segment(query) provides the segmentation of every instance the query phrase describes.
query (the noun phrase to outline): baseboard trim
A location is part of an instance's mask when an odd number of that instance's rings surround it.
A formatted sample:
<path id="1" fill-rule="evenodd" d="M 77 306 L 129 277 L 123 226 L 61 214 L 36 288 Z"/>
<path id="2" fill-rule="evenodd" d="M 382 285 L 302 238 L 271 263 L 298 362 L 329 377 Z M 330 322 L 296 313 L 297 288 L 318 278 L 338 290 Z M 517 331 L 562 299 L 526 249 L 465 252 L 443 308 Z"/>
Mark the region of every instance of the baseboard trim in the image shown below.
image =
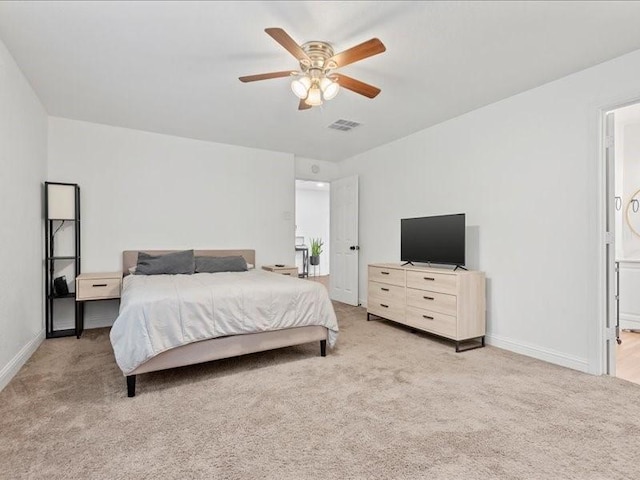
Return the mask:
<path id="1" fill-rule="evenodd" d="M 550 349 L 540 347 L 516 341 L 496 335 L 488 334 L 485 339 L 487 344 L 490 345 L 551 363 L 583 372 L 589 373 L 589 364 L 588 360 L 570 355 Z"/>
<path id="2" fill-rule="evenodd" d="M 632 314 L 620 313 L 620 329 L 640 329 L 640 316 L 638 315 Z"/>
<path id="3" fill-rule="evenodd" d="M 0 390 L 1 392 L 33 354 L 37 349 L 45 338 L 45 331 L 43 328 L 35 337 L 26 344 L 23 347 L 0 371 Z"/>

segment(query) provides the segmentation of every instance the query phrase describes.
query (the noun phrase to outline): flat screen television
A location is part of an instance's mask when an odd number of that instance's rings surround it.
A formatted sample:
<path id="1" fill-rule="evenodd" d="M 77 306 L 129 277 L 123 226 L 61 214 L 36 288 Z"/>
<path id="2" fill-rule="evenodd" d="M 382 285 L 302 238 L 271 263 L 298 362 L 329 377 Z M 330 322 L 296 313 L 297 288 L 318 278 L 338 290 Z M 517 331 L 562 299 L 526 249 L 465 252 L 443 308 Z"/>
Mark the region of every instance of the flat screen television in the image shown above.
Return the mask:
<path id="1" fill-rule="evenodd" d="M 465 266 L 465 214 L 447 215 L 401 219 L 401 260 L 405 262 L 412 262 L 446 264 L 460 266 Z"/>

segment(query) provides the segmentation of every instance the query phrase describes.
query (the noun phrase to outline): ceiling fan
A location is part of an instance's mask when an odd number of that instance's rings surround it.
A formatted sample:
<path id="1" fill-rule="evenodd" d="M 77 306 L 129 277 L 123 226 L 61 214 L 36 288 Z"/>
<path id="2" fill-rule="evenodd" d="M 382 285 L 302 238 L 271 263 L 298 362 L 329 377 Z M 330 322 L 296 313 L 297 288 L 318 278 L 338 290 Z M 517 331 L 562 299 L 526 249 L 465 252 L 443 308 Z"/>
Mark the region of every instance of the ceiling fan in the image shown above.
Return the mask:
<path id="1" fill-rule="evenodd" d="M 324 100 L 329 100 L 335 97 L 341 87 L 369 98 L 374 98 L 380 93 L 381 89 L 339 73 L 333 72 L 334 70 L 383 52 L 387 49 L 379 39 L 374 38 L 334 55 L 333 47 L 328 42 L 314 41 L 307 42 L 300 46 L 282 28 L 266 28 L 265 32 L 292 54 L 299 61 L 300 71 L 290 70 L 238 77 L 241 82 L 249 82 L 286 77 L 295 77 L 290 86 L 294 93 L 300 100 L 298 110 L 305 110 L 322 104 Z"/>

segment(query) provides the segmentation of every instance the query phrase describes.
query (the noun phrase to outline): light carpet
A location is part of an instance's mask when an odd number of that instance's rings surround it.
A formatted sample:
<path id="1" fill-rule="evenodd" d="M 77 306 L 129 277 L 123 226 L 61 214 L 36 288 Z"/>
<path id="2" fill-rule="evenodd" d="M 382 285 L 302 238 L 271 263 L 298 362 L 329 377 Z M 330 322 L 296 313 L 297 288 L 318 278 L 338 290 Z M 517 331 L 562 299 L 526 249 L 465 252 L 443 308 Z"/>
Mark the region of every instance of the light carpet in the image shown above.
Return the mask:
<path id="1" fill-rule="evenodd" d="M 322 359 L 316 343 L 138 376 L 137 397 L 127 399 L 124 379 L 115 363 L 106 329 L 87 331 L 79 341 L 74 338 L 47 340 L 0 395 L 0 477 L 8 479 L 484 479 L 640 479 L 640 387 L 618 379 L 586 375 L 492 347 L 456 354 L 451 344 L 384 321 L 367 322 L 365 309 L 336 304 L 341 331 L 337 347 Z"/>

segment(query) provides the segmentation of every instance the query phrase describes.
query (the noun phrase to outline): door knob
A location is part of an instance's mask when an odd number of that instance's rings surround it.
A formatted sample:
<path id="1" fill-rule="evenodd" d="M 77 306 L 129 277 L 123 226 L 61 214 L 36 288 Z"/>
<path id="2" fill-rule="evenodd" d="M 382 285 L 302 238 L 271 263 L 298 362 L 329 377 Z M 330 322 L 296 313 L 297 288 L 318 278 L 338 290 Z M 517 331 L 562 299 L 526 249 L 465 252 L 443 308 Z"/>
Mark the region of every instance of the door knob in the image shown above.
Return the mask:
<path id="1" fill-rule="evenodd" d="M 355 245 L 357 246 L 351 246 L 349 247 L 351 251 L 352 250 L 359 250 L 359 246 Z"/>

